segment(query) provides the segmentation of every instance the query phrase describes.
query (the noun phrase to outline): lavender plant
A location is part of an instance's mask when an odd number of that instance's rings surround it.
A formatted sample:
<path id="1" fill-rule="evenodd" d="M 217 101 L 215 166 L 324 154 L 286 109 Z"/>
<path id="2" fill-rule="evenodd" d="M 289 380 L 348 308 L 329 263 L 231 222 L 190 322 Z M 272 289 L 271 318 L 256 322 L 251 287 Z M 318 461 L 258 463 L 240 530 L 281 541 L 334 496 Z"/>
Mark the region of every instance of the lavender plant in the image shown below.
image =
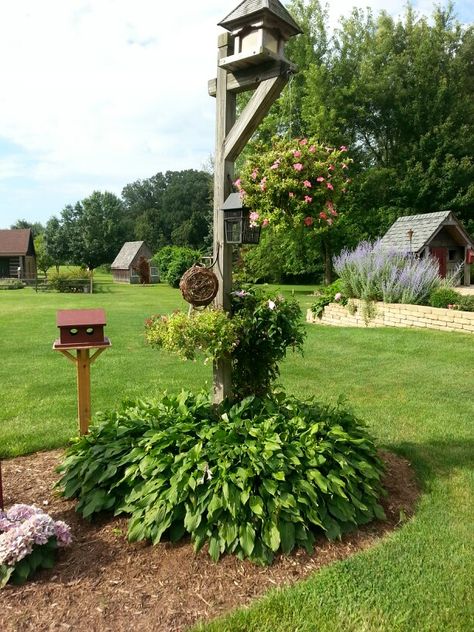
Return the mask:
<path id="1" fill-rule="evenodd" d="M 442 281 L 439 275 L 438 261 L 434 257 L 416 258 L 411 253 L 397 251 L 384 247 L 379 240 L 375 242 L 362 241 L 353 251 L 343 250 L 340 255 L 334 258 L 334 268 L 341 279 L 345 293 L 348 297 L 363 299 L 369 301 L 381 300 L 388 303 L 403 303 L 416 304 L 423 303 L 434 289 L 440 286 Z"/>
<path id="2" fill-rule="evenodd" d="M 32 573 L 41 568 L 51 568 L 54 564 L 56 548 L 70 545 L 72 540 L 70 529 L 68 525 L 62 521 L 56 521 L 50 516 L 34 505 L 15 504 L 6 512 L 0 510 L 0 588 L 4 587 L 9 581 L 18 584 L 24 583 Z"/>

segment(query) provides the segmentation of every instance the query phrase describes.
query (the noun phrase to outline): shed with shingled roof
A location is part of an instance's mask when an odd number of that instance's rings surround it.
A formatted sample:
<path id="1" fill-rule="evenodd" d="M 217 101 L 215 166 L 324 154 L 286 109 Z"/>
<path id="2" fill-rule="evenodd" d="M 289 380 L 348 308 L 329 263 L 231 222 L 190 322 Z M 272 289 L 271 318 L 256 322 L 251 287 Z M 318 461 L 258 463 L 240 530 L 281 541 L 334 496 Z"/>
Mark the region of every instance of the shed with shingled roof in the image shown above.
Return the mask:
<path id="1" fill-rule="evenodd" d="M 150 266 L 150 260 L 153 254 L 151 250 L 144 241 L 125 242 L 111 266 L 112 275 L 115 282 L 128 283 L 136 284 L 140 282 L 140 276 L 138 273 L 138 266 L 140 259 L 144 258 Z M 156 268 L 150 267 L 151 283 L 158 283 L 158 276 Z"/>
<path id="2" fill-rule="evenodd" d="M 20 278 L 26 280 L 34 280 L 36 277 L 36 256 L 31 229 L 11 229 L 9 230 L 0 230 L 0 278 Z"/>
<path id="3" fill-rule="evenodd" d="M 445 211 L 399 217 L 387 232 L 381 240 L 381 244 L 388 248 L 402 252 L 410 252 L 419 257 L 432 255 L 438 260 L 440 276 L 444 278 L 453 275 L 462 267 L 463 274 L 460 280 L 464 285 L 470 285 L 470 264 L 474 262 L 474 241 L 453 212 Z"/>

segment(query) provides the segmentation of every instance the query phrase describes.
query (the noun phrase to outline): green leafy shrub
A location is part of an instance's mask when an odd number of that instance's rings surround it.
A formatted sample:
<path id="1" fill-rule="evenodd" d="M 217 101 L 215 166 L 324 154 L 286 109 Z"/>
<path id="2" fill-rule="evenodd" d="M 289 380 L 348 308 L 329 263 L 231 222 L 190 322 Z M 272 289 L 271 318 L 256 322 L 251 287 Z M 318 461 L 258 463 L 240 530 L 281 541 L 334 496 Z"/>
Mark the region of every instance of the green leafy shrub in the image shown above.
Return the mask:
<path id="1" fill-rule="evenodd" d="M 311 310 L 315 316 L 321 318 L 324 312 L 324 308 L 332 302 L 338 302 L 346 306 L 348 300 L 344 295 L 344 289 L 342 281 L 339 279 L 327 287 L 326 287 L 316 292 L 316 299 L 312 305 Z"/>
<path id="2" fill-rule="evenodd" d="M 459 295 L 459 299 L 457 301 L 457 305 L 459 310 L 463 311 L 474 312 L 474 296 L 466 295 Z"/>
<path id="3" fill-rule="evenodd" d="M 60 467 L 62 477 L 59 484 L 65 497 L 80 499 L 76 509 L 86 518 L 106 509 L 131 515 L 128 533 L 129 540 L 150 540 L 155 544 L 164 539 L 176 541 L 189 532 L 196 551 L 207 543 L 211 557 L 216 560 L 226 552 L 261 563 L 270 563 L 277 552 L 289 553 L 297 546 L 312 551 L 315 535 L 322 533 L 332 539 L 359 525 L 385 516 L 378 501 L 382 493 L 381 478 L 383 467 L 364 425 L 341 405 L 333 407 L 311 401 L 305 402 L 280 394 L 260 399 L 251 397 L 233 405 L 227 402 L 217 409 L 213 407 L 207 394 L 182 393 L 175 396 L 165 396 L 156 402 L 129 402 L 119 411 L 98 416 L 89 434 L 81 437 L 69 448 L 64 462 Z"/>
<path id="4" fill-rule="evenodd" d="M 449 305 L 457 304 L 462 297 L 458 292 L 451 288 L 447 287 L 439 287 L 434 290 L 430 293 L 429 300 L 429 304 L 433 307 L 444 308 L 448 308 Z"/>
<path id="5" fill-rule="evenodd" d="M 301 352 L 305 334 L 302 319 L 301 309 L 296 299 L 286 299 L 280 295 L 275 295 L 263 289 L 250 287 L 232 292 L 232 321 L 236 327 L 238 342 L 232 354 L 232 375 L 233 393 L 235 397 L 241 398 L 254 394 L 260 396 L 270 392 L 272 384 L 279 374 L 278 363 L 283 360 L 289 347 Z"/>
<path id="6" fill-rule="evenodd" d="M 53 290 L 63 293 L 70 293 L 85 292 L 84 288 L 88 288 L 90 283 L 90 278 L 88 273 L 86 270 L 78 269 L 65 272 L 55 272 L 49 275 L 48 280 L 48 287 Z"/>
<path id="7" fill-rule="evenodd" d="M 184 358 L 194 360 L 197 352 L 202 352 L 208 360 L 218 360 L 230 355 L 232 365 L 232 376 L 233 394 L 235 398 L 242 398 L 252 394 L 260 396 L 270 392 L 272 383 L 279 375 L 278 362 L 285 357 L 288 347 L 302 352 L 304 333 L 301 310 L 297 301 L 269 293 L 261 288 L 248 288 L 232 292 L 232 310 L 230 319 L 222 310 L 206 310 L 189 314 L 176 312 L 170 316 L 155 316 L 145 320 L 145 337 L 153 347 L 163 348 Z"/>
<path id="8" fill-rule="evenodd" d="M 21 280 L 12 278 L 13 279 L 7 278 L 3 278 L 5 279 L 0 279 L 0 290 L 9 290 L 22 289 L 26 286 L 25 285 Z"/>
<path id="9" fill-rule="evenodd" d="M 159 268 L 160 278 L 171 286 L 175 288 L 179 287 L 180 280 L 185 271 L 195 263 L 200 260 L 202 253 L 198 250 L 187 247 L 173 246 L 166 246 L 153 256 L 152 262 Z"/>
<path id="10" fill-rule="evenodd" d="M 145 336 L 147 341 L 151 346 L 161 348 L 174 353 L 185 359 L 194 360 L 197 352 L 203 352 L 207 359 L 211 360 L 229 355 L 237 344 L 237 335 L 235 326 L 223 310 L 207 309 L 203 311 L 192 311 L 189 315 L 183 312 L 177 311 L 168 316 L 155 315 L 145 321 Z"/>

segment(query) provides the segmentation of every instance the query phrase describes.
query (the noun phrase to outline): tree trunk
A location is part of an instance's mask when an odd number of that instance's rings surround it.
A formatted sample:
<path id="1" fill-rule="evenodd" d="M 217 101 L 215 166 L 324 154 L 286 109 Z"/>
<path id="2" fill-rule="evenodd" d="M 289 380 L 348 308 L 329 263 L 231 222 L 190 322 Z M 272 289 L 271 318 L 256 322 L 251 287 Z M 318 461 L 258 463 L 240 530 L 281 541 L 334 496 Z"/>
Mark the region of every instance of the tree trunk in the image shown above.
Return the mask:
<path id="1" fill-rule="evenodd" d="M 90 294 L 94 293 L 93 292 L 93 276 L 94 270 L 92 269 L 89 270 L 90 280 Z"/>
<path id="2" fill-rule="evenodd" d="M 328 239 L 323 240 L 323 247 L 324 269 L 324 285 L 329 285 L 332 283 L 333 277 L 332 256 L 330 244 Z"/>

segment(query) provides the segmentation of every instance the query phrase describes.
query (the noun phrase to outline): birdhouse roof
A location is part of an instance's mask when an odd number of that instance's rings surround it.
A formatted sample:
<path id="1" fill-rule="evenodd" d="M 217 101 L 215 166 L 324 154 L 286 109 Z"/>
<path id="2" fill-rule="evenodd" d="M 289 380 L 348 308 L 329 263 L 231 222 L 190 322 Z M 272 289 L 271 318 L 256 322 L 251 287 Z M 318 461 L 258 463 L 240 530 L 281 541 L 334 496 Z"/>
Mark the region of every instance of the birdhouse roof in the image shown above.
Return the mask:
<path id="1" fill-rule="evenodd" d="M 124 243 L 120 251 L 111 265 L 111 269 L 128 269 L 132 264 L 135 258 L 139 252 L 141 248 L 145 245 L 148 253 L 143 253 L 144 255 L 151 256 L 151 252 L 148 247 L 144 241 L 133 241 Z"/>
<path id="2" fill-rule="evenodd" d="M 300 34 L 302 31 L 291 15 L 283 5 L 277 0 L 244 0 L 228 15 L 218 24 L 229 32 L 239 27 L 249 23 L 249 19 L 253 19 L 270 15 L 284 26 L 288 36 Z"/>
<path id="3" fill-rule="evenodd" d="M 386 247 L 401 251 L 411 251 L 416 253 L 422 250 L 435 236 L 444 226 L 454 229 L 456 233 L 466 245 L 472 246 L 473 243 L 471 238 L 453 212 L 449 211 L 444 211 L 399 217 L 387 232 L 381 240 L 381 244 Z M 413 231 L 411 237 L 411 244 L 409 232 Z"/>
<path id="4" fill-rule="evenodd" d="M 56 323 L 58 327 L 86 326 L 91 325 L 106 325 L 105 311 L 102 309 L 76 309 L 74 310 L 59 310 L 57 313 L 57 318 Z"/>

